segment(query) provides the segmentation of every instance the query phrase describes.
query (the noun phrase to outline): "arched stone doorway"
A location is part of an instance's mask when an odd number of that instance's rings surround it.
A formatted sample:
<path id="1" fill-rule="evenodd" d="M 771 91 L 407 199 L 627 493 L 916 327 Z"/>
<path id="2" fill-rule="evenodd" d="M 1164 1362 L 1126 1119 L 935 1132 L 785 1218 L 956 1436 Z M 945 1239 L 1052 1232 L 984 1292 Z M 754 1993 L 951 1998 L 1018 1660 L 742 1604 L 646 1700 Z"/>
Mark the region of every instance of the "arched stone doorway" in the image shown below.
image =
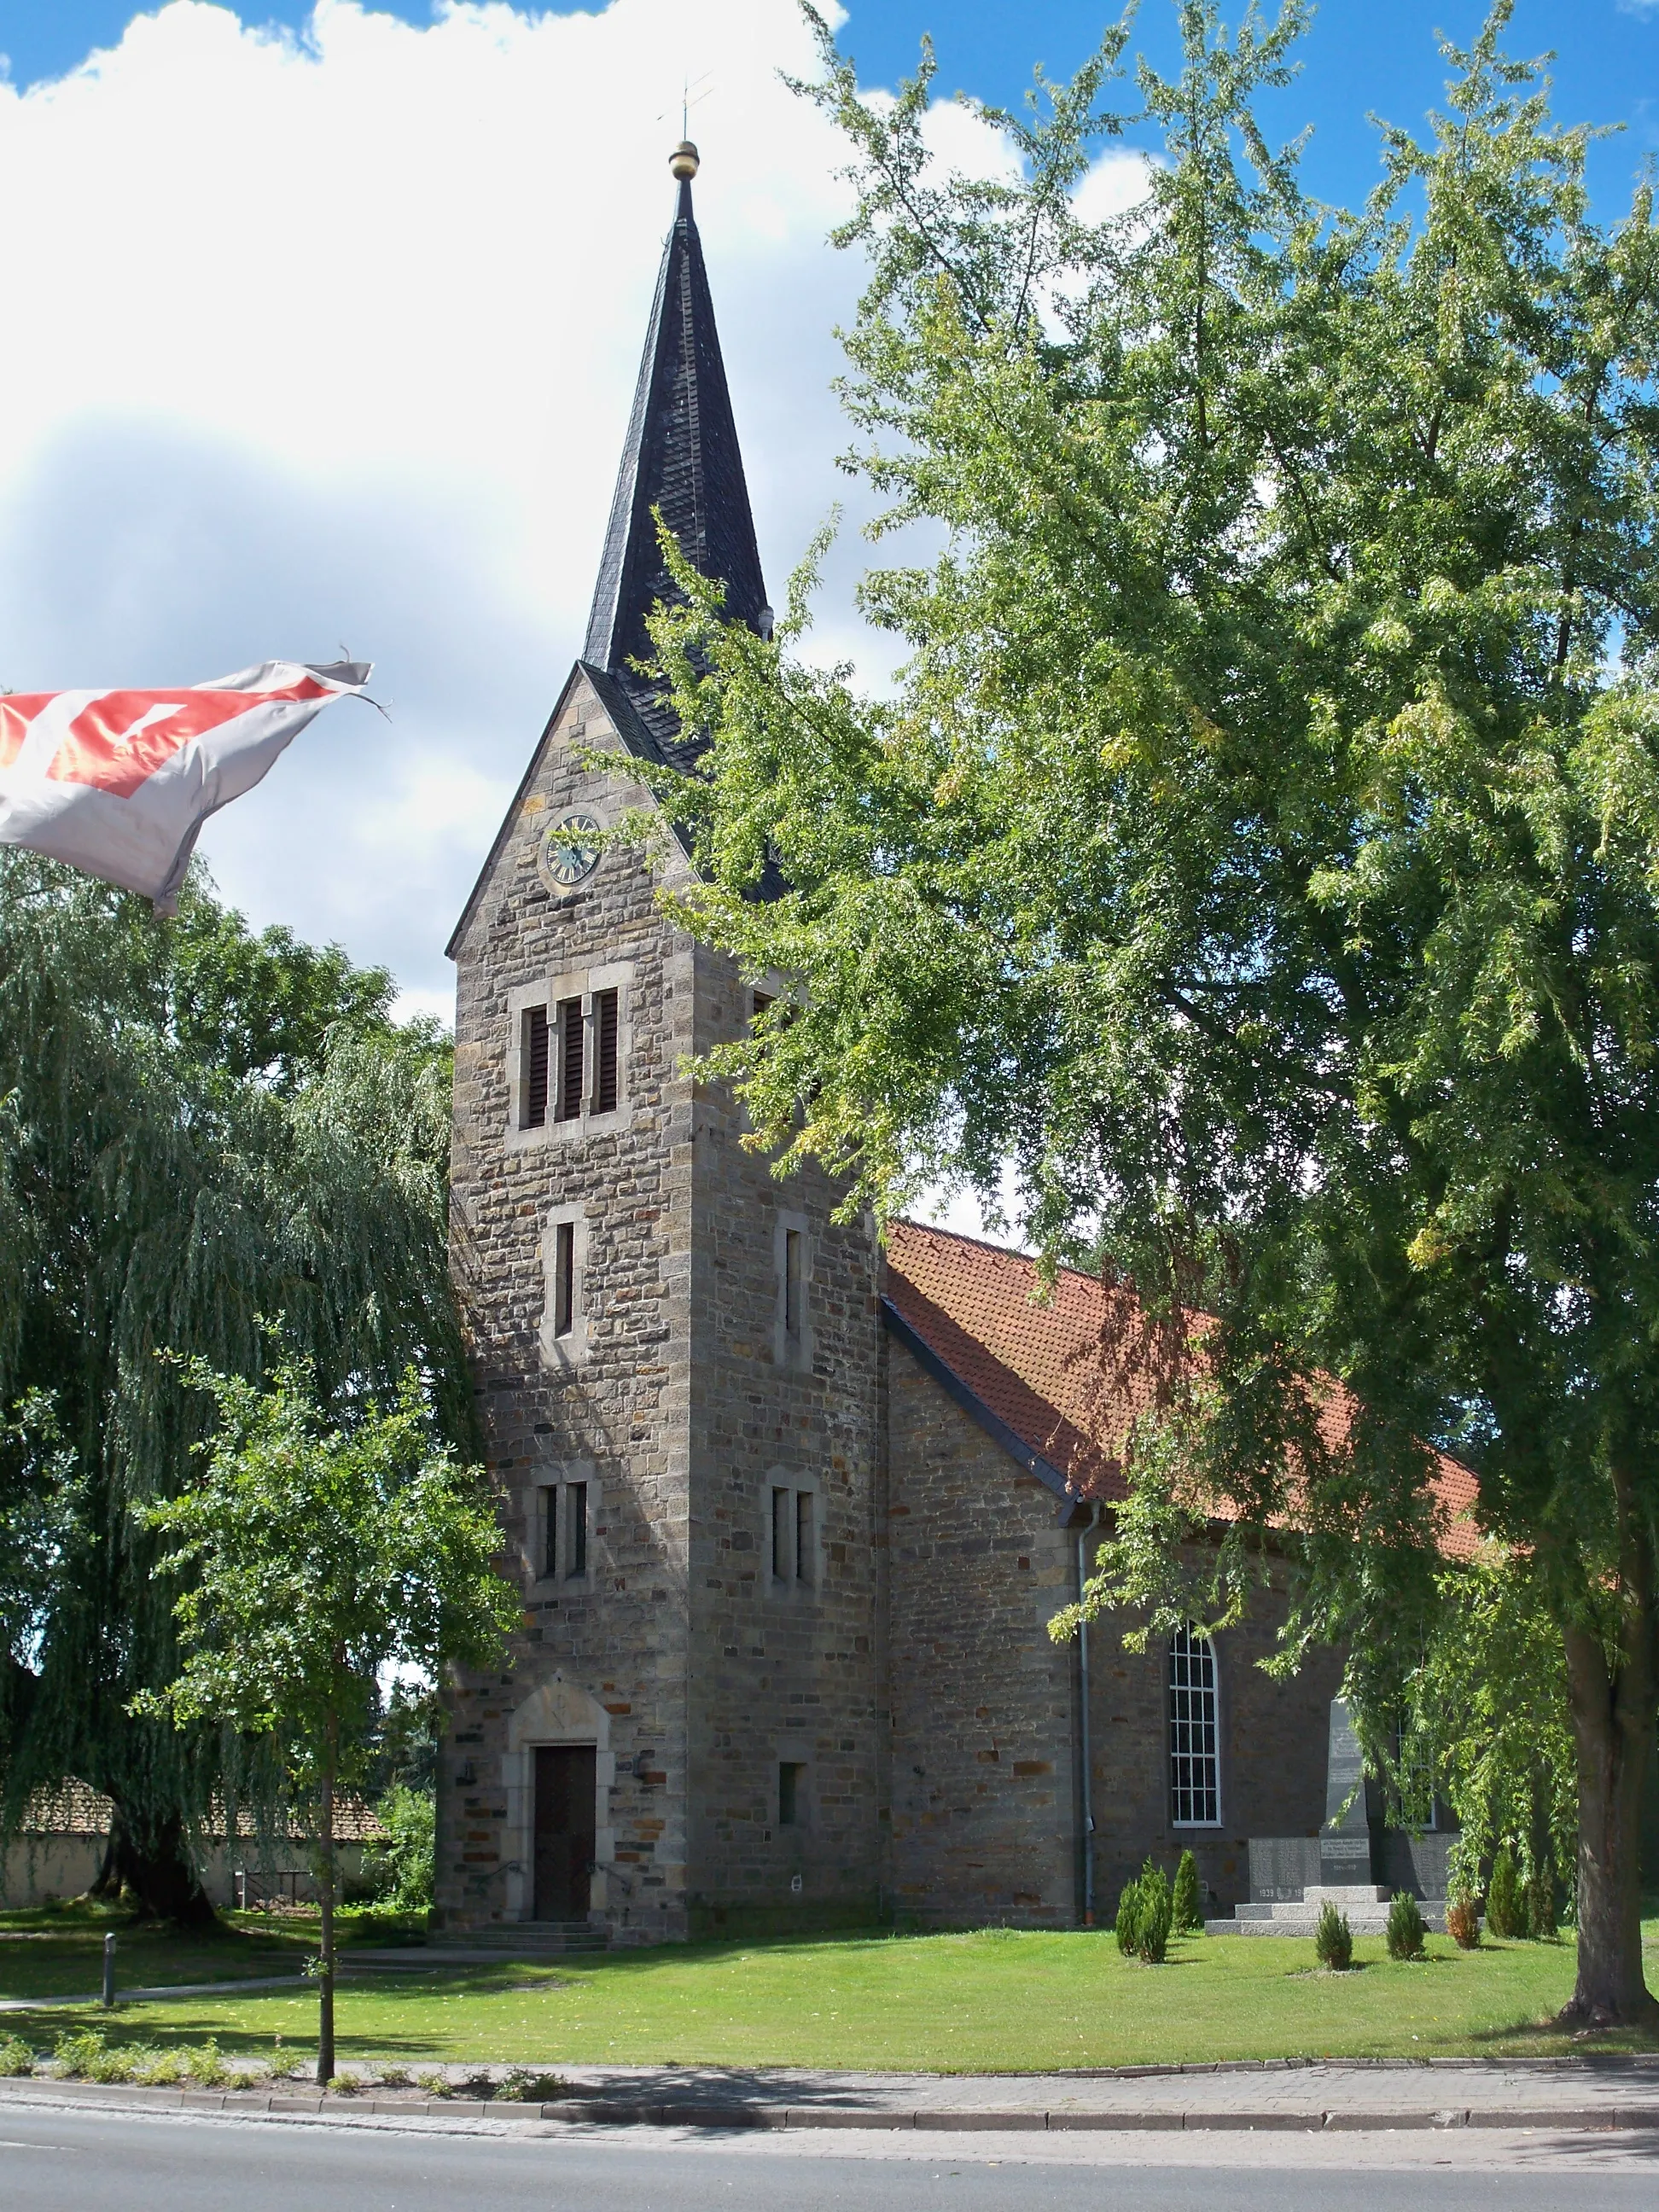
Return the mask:
<path id="1" fill-rule="evenodd" d="M 615 1850 L 608 1809 L 615 1764 L 609 1741 L 609 1717 L 600 1704 L 582 1687 L 556 1676 L 531 1692 L 510 1716 L 504 1762 L 507 1834 L 505 1909 L 508 1920 L 583 1919 L 607 1906 L 606 1869 Z"/>

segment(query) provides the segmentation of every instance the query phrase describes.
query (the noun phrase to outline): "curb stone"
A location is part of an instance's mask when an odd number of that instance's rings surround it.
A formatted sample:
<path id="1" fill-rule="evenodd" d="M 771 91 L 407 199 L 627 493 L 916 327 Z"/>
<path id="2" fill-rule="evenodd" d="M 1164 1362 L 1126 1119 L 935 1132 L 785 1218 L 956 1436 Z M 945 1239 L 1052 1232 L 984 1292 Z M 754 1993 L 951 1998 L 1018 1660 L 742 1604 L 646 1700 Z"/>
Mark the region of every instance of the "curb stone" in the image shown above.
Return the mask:
<path id="1" fill-rule="evenodd" d="M 935 2106 L 895 2109 L 870 2106 L 806 2107 L 750 2103 L 663 2103 L 570 2099 L 538 2105 L 467 2099 L 325 2098 L 319 2093 L 211 2091 L 96 2084 L 24 2077 L 0 2082 L 0 2096 L 24 2102 L 33 2098 L 131 2110 L 210 2112 L 346 2124 L 371 2118 L 487 2118 L 515 2124 L 629 2125 L 776 2130 L 857 2130 L 932 2132 L 1298 2132 L 1474 2129 L 1601 2133 L 1659 2130 L 1659 2106 L 1497 2107 L 1413 2110 L 1208 2111 L 1179 2106 L 1121 2112 Z"/>

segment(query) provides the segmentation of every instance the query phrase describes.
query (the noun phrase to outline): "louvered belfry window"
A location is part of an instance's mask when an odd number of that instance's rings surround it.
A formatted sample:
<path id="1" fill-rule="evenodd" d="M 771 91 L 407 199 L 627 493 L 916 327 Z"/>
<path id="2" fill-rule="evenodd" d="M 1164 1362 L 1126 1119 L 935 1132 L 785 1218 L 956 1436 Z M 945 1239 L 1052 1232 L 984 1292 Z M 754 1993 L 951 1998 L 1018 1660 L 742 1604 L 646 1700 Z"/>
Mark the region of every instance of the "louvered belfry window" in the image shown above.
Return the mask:
<path id="1" fill-rule="evenodd" d="M 544 1127 L 547 1119 L 550 1064 L 550 1035 L 546 1007 L 533 1006 L 526 1010 L 524 1018 L 523 1055 L 525 1073 L 524 1108 L 521 1126 L 526 1128 Z"/>
<path id="2" fill-rule="evenodd" d="M 1173 1822 L 1176 1826 L 1219 1825 L 1219 1770 L 1217 1672 L 1214 1650 L 1210 1639 L 1188 1624 L 1170 1638 L 1168 1657 L 1169 1735 Z"/>
<path id="3" fill-rule="evenodd" d="M 557 1010 L 558 1072 L 557 1120 L 566 1121 L 579 1119 L 582 1111 L 582 1083 L 584 1053 L 584 1024 L 581 999 L 574 998 L 560 1001 Z"/>
<path id="4" fill-rule="evenodd" d="M 600 1114 L 614 1111 L 618 1103 L 619 994 L 614 988 L 594 993 L 592 1003 L 597 1062 L 592 1110 Z"/>

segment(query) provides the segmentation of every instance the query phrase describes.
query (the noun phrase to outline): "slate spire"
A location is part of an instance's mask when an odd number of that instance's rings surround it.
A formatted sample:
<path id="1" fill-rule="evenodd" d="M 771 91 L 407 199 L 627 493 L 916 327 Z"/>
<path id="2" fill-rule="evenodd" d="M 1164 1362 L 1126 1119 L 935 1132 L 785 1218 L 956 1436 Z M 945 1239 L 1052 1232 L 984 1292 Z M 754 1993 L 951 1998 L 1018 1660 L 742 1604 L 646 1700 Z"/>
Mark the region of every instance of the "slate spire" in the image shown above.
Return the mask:
<path id="1" fill-rule="evenodd" d="M 655 533 L 654 506 L 699 570 L 726 583 L 727 613 L 759 628 L 766 599 L 750 503 L 690 186 L 699 161 L 690 143 L 677 149 L 670 164 L 679 185 L 677 213 L 665 246 L 588 629 L 583 662 L 618 684 L 659 749 L 679 766 L 696 756 L 697 744 L 683 737 L 677 720 L 628 663 L 653 657 L 645 619 L 655 602 L 674 596 Z"/>

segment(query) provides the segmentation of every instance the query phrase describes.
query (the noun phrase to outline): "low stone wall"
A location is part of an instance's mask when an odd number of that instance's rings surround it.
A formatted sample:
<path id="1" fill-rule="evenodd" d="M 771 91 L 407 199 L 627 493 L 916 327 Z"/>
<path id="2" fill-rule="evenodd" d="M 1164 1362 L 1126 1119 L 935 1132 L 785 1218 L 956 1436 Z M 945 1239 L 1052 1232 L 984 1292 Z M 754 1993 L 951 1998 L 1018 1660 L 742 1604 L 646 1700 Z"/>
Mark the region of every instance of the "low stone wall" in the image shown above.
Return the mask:
<path id="1" fill-rule="evenodd" d="M 16 1838 L 6 1850 L 0 1870 L 0 1905 L 14 1911 L 83 1895 L 97 1878 L 104 1860 L 106 1839 L 102 1835 L 77 1832 L 26 1834 Z M 202 1871 L 203 1886 L 214 1905 L 225 1910 L 237 1904 L 236 1870 L 245 1868 L 266 1893 L 276 1887 L 276 1875 L 299 1870 L 298 1894 L 302 1902 L 314 1898 L 315 1887 L 303 1847 L 295 1846 L 267 1868 L 242 1844 L 234 1854 L 222 1844 L 210 1848 Z M 336 1847 L 343 1887 L 356 1886 L 361 1879 L 363 1846 L 357 1843 L 342 1843 Z"/>

